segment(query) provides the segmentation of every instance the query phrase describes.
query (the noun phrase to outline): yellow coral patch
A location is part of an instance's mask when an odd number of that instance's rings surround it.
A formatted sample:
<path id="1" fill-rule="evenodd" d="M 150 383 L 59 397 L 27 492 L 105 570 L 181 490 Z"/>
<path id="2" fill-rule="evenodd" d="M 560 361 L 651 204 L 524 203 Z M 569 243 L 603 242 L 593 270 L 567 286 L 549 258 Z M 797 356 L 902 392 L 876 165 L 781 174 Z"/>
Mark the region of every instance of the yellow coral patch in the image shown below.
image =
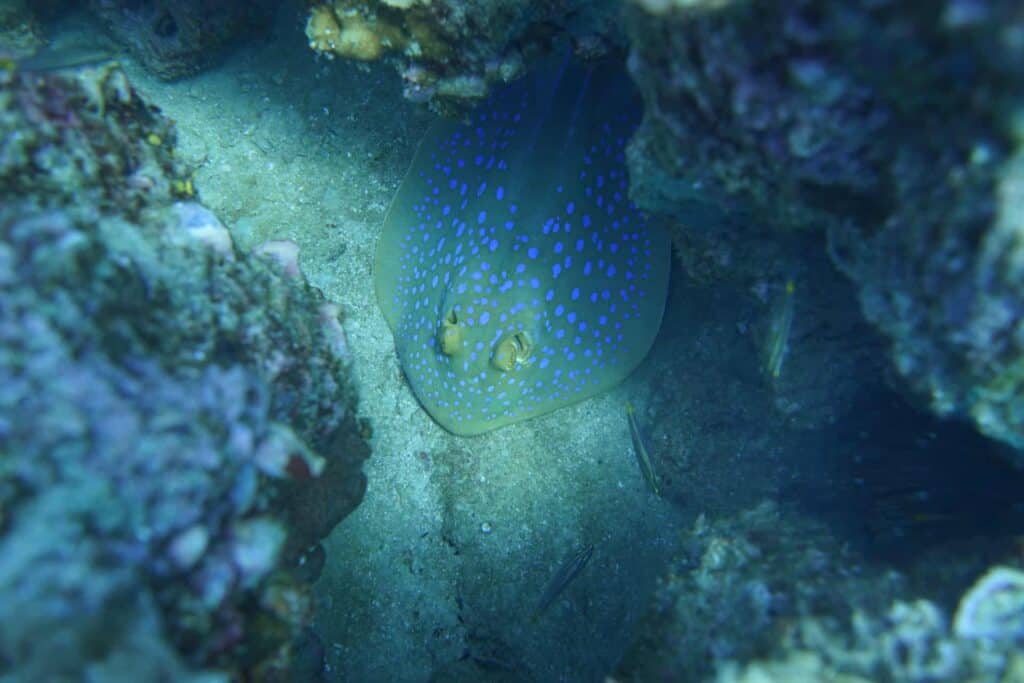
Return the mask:
<path id="1" fill-rule="evenodd" d="M 379 58 L 383 51 L 383 45 L 382 38 L 374 29 L 377 22 L 368 21 L 358 13 L 354 13 L 348 16 L 343 17 L 342 31 L 335 52 L 339 55 L 367 61 Z"/>
<path id="2" fill-rule="evenodd" d="M 309 39 L 309 47 L 320 52 L 333 52 L 339 38 L 341 30 L 333 11 L 330 7 L 322 5 L 312 8 L 306 27 L 306 34 Z"/>
<path id="3" fill-rule="evenodd" d="M 385 50 L 401 48 L 407 42 L 399 28 L 378 19 L 368 19 L 356 10 L 336 10 L 326 5 L 321 5 L 312 9 L 307 23 L 306 32 L 311 48 L 320 52 L 367 61 L 378 59 Z"/>

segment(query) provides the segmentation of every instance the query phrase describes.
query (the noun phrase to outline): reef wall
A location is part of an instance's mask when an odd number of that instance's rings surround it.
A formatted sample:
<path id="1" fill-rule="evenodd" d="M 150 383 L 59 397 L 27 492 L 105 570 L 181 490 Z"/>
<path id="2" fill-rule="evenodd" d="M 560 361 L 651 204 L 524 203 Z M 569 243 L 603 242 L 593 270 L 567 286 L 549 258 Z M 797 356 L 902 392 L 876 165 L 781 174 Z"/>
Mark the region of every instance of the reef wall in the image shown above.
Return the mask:
<path id="1" fill-rule="evenodd" d="M 212 64 L 222 53 L 226 46 L 244 36 L 248 37 L 266 27 L 272 16 L 274 3 L 267 0 L 240 2 L 204 2 L 200 0 L 90 0 L 88 7 L 104 23 L 111 34 L 120 42 L 150 71 L 161 78 L 169 80 L 191 75 Z"/>
<path id="2" fill-rule="evenodd" d="M 634 199 L 644 208 L 672 217 L 682 263 L 690 265 L 702 254 L 731 254 L 729 259 L 704 259 L 717 278 L 747 281 L 761 277 L 779 278 L 780 264 L 809 259 L 826 239 L 830 259 L 855 283 L 863 314 L 887 337 L 892 364 L 907 385 L 938 414 L 968 418 L 984 433 L 1020 449 L 1024 444 L 1024 273 L 1019 256 L 1022 225 L 1022 80 L 1024 16 L 1016 2 L 950 0 L 938 6 L 883 2 L 682 2 L 639 0 L 629 5 L 630 69 L 645 98 L 645 120 L 631 144 L 629 156 Z"/>
<path id="3" fill-rule="evenodd" d="M 39 51 L 47 55 L 47 69 L 70 66 L 75 63 L 100 61 L 113 58 L 121 47 L 156 77 L 168 81 L 191 76 L 215 64 L 232 45 L 262 35 L 269 26 L 277 4 L 270 0 L 253 0 L 209 3 L 198 0 L 88 0 L 82 3 L 66 0 L 5 0 L 0 6 L 0 58 L 13 58 Z M 78 36 L 74 45 L 61 45 L 60 31 L 52 30 L 62 22 L 80 27 L 88 37 Z M 90 24 L 90 17 L 79 8 L 86 8 L 103 26 Z M 119 48 L 103 39 L 104 28 Z"/>
<path id="4" fill-rule="evenodd" d="M 369 426 L 359 419 L 339 310 L 302 279 L 285 245 L 268 245 L 261 255 L 238 253 L 221 221 L 198 202 L 188 172 L 175 157 L 173 124 L 140 98 L 116 66 L 64 75 L 0 71 L 0 416 L 0 674 L 15 680 L 171 680 L 246 678 L 314 680 L 322 669 L 320 645 L 308 627 L 312 613 L 311 586 L 324 562 L 321 540 L 363 498 Z"/>

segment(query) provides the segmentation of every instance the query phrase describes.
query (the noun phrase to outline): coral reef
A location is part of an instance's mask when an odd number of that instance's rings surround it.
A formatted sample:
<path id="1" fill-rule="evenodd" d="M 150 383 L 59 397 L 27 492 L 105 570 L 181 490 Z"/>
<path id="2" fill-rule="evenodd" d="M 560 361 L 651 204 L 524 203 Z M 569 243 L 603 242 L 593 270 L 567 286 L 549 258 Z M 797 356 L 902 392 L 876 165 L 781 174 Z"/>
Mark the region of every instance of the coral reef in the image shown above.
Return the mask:
<path id="1" fill-rule="evenodd" d="M 311 585 L 323 564 L 321 539 L 360 502 L 366 483 L 360 467 L 368 452 L 369 427 L 358 418 L 338 309 L 301 278 L 268 258 L 238 253 L 217 216 L 196 202 L 187 171 L 173 154 L 175 135 L 170 123 L 135 93 L 122 72 L 114 67 L 80 71 L 76 77 L 0 72 L 0 415 L 0 639 L 0 675 L 7 680 L 208 680 L 231 677 L 311 679 L 319 671 L 318 646 L 308 629 L 312 608 Z"/>
<path id="2" fill-rule="evenodd" d="M 688 548 L 662 581 L 647 616 L 642 619 L 636 640 L 614 674 L 617 681 L 678 680 L 716 680 L 722 683 L 781 681 L 860 681 L 1017 680 L 1024 667 L 1019 649 L 1024 625 L 1024 571 L 1010 566 L 995 567 L 976 581 L 961 597 L 951 629 L 946 609 L 928 599 L 906 599 L 912 588 L 904 576 L 863 562 L 812 521 L 767 502 L 738 516 L 714 522 L 699 517 L 690 536 Z M 954 573 L 970 572 L 974 565 L 965 559 Z"/>
<path id="3" fill-rule="evenodd" d="M 778 628 L 796 616 L 818 612 L 842 613 L 854 601 L 863 599 L 879 606 L 897 592 L 894 583 L 869 576 L 856 576 L 860 571 L 852 553 L 836 544 L 823 527 L 765 502 L 759 507 L 714 523 L 702 515 L 695 523 L 684 550 L 661 583 L 646 616 L 639 623 L 632 648 L 624 655 L 614 678 L 621 681 L 672 680 L 707 680 L 714 672 L 715 662 L 732 660 L 747 661 L 771 650 L 776 641 Z M 843 590 L 836 590 L 846 572 L 854 575 Z"/>
<path id="4" fill-rule="evenodd" d="M 1024 343 L 1021 333 L 1024 317 L 1020 304 L 1024 283 L 1024 265 L 1016 255 L 1021 240 L 1022 210 L 1021 186 L 1024 181 L 1024 148 L 1000 164 L 993 159 L 970 162 L 971 153 L 963 147 L 950 153 L 960 159 L 936 165 L 923 180 L 923 185 L 911 180 L 901 193 L 906 199 L 871 237 L 848 228 L 833 231 L 833 255 L 860 287 L 860 301 L 866 316 L 890 338 L 893 365 L 937 414 L 968 417 L 982 433 L 1015 447 L 1018 453 L 1024 448 Z"/>
<path id="5" fill-rule="evenodd" d="M 212 63 L 227 44 L 249 32 L 260 29 L 269 22 L 274 4 L 268 0 L 240 2 L 205 2 L 199 0 L 90 0 L 89 7 L 103 21 L 115 38 L 128 47 L 149 71 L 164 79 L 175 79 L 193 74 Z"/>
<path id="6" fill-rule="evenodd" d="M 682 262 L 691 270 L 698 263 L 718 279 L 779 281 L 779 270 L 816 258 L 827 234 L 829 257 L 854 282 L 864 315 L 890 339 L 892 363 L 908 385 L 939 414 L 970 418 L 981 432 L 1019 448 L 1024 447 L 1024 342 L 1020 337 L 1022 266 L 1012 255 L 1020 238 L 1022 76 L 1024 15 L 1017 4 L 1001 0 L 948 0 L 940 8 L 846 0 L 754 3 L 739 0 L 732 2 L 634 2 L 627 21 L 631 38 L 629 67 L 645 98 L 645 119 L 629 150 L 633 197 L 643 208 L 672 217 Z"/>
<path id="7" fill-rule="evenodd" d="M 337 0 L 312 7 L 306 28 L 310 48 L 329 57 L 374 60 L 388 56 L 403 78 L 405 96 L 412 101 L 430 101 L 439 108 L 458 108 L 460 102 L 480 99 L 488 93 L 490 84 L 510 81 L 523 74 L 527 62 L 548 52 L 555 37 L 568 36 L 578 54 L 590 57 L 604 53 L 616 38 L 619 4 L 605 0 L 596 3 L 577 0 L 491 0 L 466 4 L 457 0 Z"/>
<path id="8" fill-rule="evenodd" d="M 883 617 L 872 617 L 859 610 L 854 613 L 848 634 L 826 619 L 814 616 L 803 619 L 783 637 L 779 653 L 774 657 L 744 665 L 734 662 L 721 666 L 716 680 L 720 683 L 736 683 L 758 681 L 825 680 L 851 681 L 889 680 L 899 682 L 971 680 L 976 681 L 1017 681 L 1024 675 L 1024 658 L 1020 651 L 1021 635 L 1024 628 L 1024 599 L 1020 590 L 1024 575 L 1019 569 L 996 567 L 976 582 L 964 595 L 957 609 L 955 627 L 950 629 L 944 610 L 933 602 L 920 599 L 910 603 L 897 600 Z M 988 613 L 989 618 L 980 617 L 974 631 L 963 629 L 964 611 Z M 993 589 L 992 583 L 998 583 L 1001 590 Z"/>
<path id="9" fill-rule="evenodd" d="M 670 12 L 655 14 L 640 10 L 630 12 L 630 71 L 645 97 L 646 117 L 632 144 L 630 158 L 635 197 L 649 208 L 679 211 L 686 204 L 704 204 L 720 211 L 756 216 L 756 222 L 791 229 L 818 226 L 833 216 L 835 200 L 874 196 L 879 184 L 879 161 L 886 153 L 885 141 L 877 137 L 891 115 L 874 92 L 854 79 L 829 51 L 842 47 L 829 44 L 852 33 L 856 39 L 878 37 L 840 12 L 842 2 L 829 3 L 820 18 L 809 3 L 764 3 L 732 2 L 724 10 L 686 3 Z"/>

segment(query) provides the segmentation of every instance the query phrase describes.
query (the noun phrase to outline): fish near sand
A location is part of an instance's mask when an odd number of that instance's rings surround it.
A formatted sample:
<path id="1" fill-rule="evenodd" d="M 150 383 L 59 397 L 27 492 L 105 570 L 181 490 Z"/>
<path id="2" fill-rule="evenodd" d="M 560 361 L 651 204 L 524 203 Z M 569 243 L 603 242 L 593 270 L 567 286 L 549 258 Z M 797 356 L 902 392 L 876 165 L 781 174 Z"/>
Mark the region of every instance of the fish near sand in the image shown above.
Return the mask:
<path id="1" fill-rule="evenodd" d="M 587 565 L 592 557 L 594 549 L 593 544 L 588 544 L 563 563 L 548 582 L 533 612 L 532 621 L 537 621 Z"/>
<path id="2" fill-rule="evenodd" d="M 651 491 L 657 496 L 661 495 L 657 474 L 654 468 L 640 430 L 634 409 L 631 403 L 627 402 L 626 407 L 627 418 L 634 454 L 644 479 Z"/>
<path id="3" fill-rule="evenodd" d="M 639 119 L 641 104 L 621 67 L 586 68 L 566 63 L 505 87 L 474 112 L 470 124 L 437 121 L 426 135 L 387 215 L 375 259 L 375 283 L 378 301 L 392 331 L 401 365 L 416 398 L 441 426 L 457 435 L 473 435 L 558 409 L 609 389 L 627 376 L 646 355 L 661 324 L 668 285 L 670 250 L 668 237 L 629 201 L 624 148 Z"/>
<path id="4" fill-rule="evenodd" d="M 795 284 L 793 280 L 787 280 L 782 292 L 772 306 L 770 314 L 767 334 L 765 338 L 763 354 L 763 365 L 765 373 L 770 380 L 777 380 L 781 375 L 783 363 L 788 353 L 794 313 L 794 304 Z"/>

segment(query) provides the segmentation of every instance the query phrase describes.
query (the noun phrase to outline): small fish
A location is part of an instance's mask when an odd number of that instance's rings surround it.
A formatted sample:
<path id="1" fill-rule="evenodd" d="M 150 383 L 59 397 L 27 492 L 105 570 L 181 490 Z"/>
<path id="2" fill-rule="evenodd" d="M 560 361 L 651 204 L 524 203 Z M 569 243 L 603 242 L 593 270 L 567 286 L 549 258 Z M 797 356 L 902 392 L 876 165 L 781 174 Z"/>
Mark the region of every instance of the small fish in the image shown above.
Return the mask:
<path id="1" fill-rule="evenodd" d="M 787 280 L 782 296 L 776 301 L 772 308 L 764 352 L 764 369 L 769 378 L 774 380 L 780 377 L 784 360 L 788 352 L 794 313 L 794 302 L 795 284 L 793 280 Z"/>
<path id="2" fill-rule="evenodd" d="M 647 450 L 639 428 L 635 412 L 631 403 L 627 401 L 626 410 L 630 434 L 635 455 L 642 474 L 651 491 L 656 495 L 661 496 L 658 478 Z"/>
<path id="3" fill-rule="evenodd" d="M 594 550 L 593 544 L 588 544 L 561 565 L 547 584 L 536 606 L 531 621 L 537 621 L 566 588 L 579 574 L 583 570 L 590 560 Z"/>

